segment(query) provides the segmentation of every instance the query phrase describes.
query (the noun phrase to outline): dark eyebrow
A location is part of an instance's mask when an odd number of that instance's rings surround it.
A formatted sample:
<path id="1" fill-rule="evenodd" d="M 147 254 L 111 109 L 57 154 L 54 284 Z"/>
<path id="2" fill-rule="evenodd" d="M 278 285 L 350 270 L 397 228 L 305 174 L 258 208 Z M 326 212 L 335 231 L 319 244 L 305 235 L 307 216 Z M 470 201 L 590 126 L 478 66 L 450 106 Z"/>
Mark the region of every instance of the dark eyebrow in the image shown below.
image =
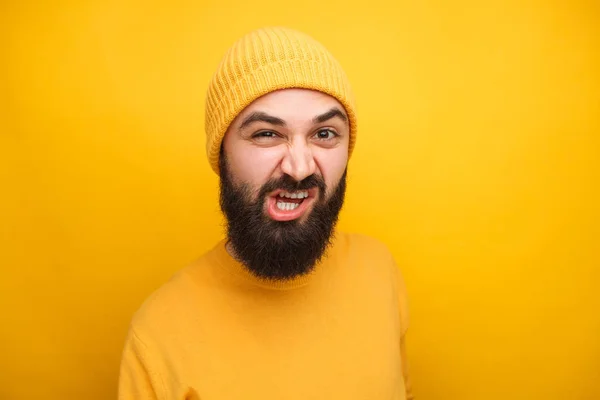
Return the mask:
<path id="1" fill-rule="evenodd" d="M 335 107 L 324 113 L 320 115 L 319 115 L 313 119 L 314 124 L 315 123 L 322 123 L 326 121 L 335 117 L 339 117 L 341 119 L 345 122 L 348 123 L 348 119 L 346 115 L 339 108 Z"/>
<path id="2" fill-rule="evenodd" d="M 272 116 L 267 114 L 263 112 L 253 112 L 248 116 L 244 119 L 239 128 L 240 130 L 250 125 L 255 122 L 265 122 L 273 125 L 282 126 L 286 126 L 285 121 L 277 117 Z"/>

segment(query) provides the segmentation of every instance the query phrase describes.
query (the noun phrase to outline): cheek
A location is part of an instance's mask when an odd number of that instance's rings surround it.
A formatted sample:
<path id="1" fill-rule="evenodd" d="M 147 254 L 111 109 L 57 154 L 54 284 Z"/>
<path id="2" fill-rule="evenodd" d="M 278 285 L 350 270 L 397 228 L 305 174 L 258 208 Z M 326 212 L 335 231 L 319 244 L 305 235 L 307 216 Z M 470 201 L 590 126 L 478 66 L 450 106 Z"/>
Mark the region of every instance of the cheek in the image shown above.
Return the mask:
<path id="1" fill-rule="evenodd" d="M 348 158 L 347 149 L 335 149 L 335 151 L 326 151 L 315 155 L 315 159 L 327 186 L 327 191 L 326 195 L 329 196 L 339 182 L 347 166 Z"/>
<path id="2" fill-rule="evenodd" d="M 251 147 L 240 148 L 228 155 L 229 164 L 232 172 L 238 182 L 250 184 L 254 191 L 256 195 L 260 189 L 267 181 L 273 177 L 274 172 L 281 161 L 281 151 L 276 151 L 276 149 L 263 149 Z"/>

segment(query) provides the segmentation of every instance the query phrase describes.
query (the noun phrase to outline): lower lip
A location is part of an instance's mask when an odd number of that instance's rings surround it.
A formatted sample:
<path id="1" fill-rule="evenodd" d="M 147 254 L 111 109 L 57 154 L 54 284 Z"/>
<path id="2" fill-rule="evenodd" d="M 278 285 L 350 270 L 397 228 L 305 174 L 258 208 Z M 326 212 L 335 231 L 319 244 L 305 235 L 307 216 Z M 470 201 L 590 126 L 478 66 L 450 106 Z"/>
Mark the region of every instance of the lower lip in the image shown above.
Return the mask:
<path id="1" fill-rule="evenodd" d="M 269 215 L 273 220 L 282 221 L 289 221 L 297 219 L 301 217 L 308 209 L 313 200 L 313 197 L 307 197 L 300 203 L 298 207 L 293 210 L 282 210 L 277 207 L 277 200 L 281 197 L 275 196 L 269 196 L 267 203 L 267 210 Z"/>

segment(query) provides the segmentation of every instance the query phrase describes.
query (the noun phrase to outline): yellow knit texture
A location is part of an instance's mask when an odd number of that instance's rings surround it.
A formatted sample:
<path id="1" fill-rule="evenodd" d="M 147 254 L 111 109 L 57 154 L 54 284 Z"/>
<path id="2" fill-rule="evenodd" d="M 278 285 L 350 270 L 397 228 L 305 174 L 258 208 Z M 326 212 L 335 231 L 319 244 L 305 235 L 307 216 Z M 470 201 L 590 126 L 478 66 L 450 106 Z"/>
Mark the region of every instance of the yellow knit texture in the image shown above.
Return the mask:
<path id="1" fill-rule="evenodd" d="M 348 79 L 340 64 L 324 46 L 308 35 L 292 29 L 280 27 L 267 27 L 250 32 L 235 42 L 225 55 L 212 78 L 207 91 L 205 115 L 206 147 L 208 159 L 212 169 L 218 174 L 218 159 L 222 140 L 230 124 L 241 111 L 259 97 L 277 90 L 289 88 L 300 88 L 316 90 L 327 94 L 337 99 L 344 107 L 349 118 L 350 128 L 349 155 L 351 154 L 356 140 L 356 115 L 354 99 Z"/>

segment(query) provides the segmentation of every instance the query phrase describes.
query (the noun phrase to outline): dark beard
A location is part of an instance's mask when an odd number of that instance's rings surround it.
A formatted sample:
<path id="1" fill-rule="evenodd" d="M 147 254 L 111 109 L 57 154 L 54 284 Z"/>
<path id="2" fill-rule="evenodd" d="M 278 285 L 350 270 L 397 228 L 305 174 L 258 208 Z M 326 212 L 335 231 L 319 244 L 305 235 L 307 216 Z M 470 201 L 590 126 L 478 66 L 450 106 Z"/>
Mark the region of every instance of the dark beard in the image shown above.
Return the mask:
<path id="1" fill-rule="evenodd" d="M 261 187 L 257 198 L 253 201 L 251 195 L 251 189 L 248 184 L 234 185 L 223 151 L 219 160 L 220 180 L 220 206 L 227 219 L 227 235 L 234 249 L 236 258 L 242 263 L 257 277 L 269 280 L 286 280 L 309 273 L 320 260 L 331 243 L 333 231 L 344 201 L 346 185 L 346 170 L 329 199 L 325 199 L 326 187 L 323 177 L 312 175 L 299 182 L 288 175 L 269 181 Z M 306 190 L 318 186 L 319 194 L 305 221 L 276 221 L 271 219 L 264 210 L 266 195 L 279 188 L 287 191 Z"/>

